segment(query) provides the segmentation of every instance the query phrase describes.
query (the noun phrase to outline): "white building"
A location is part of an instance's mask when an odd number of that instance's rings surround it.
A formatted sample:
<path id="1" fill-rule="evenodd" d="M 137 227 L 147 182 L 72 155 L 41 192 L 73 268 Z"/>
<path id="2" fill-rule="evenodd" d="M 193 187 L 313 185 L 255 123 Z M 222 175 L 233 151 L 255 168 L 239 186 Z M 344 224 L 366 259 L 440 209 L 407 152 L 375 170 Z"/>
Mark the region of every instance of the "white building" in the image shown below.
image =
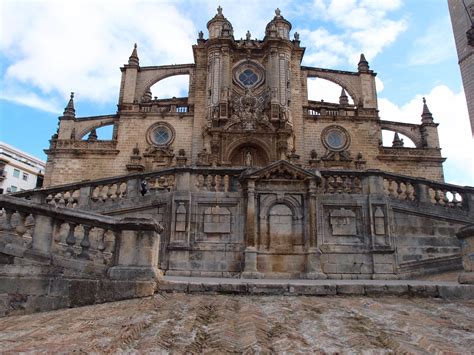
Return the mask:
<path id="1" fill-rule="evenodd" d="M 42 186 L 45 166 L 45 162 L 33 156 L 19 150 L 5 143 L 0 142 L 0 194 L 2 194 L 32 189 Z"/>

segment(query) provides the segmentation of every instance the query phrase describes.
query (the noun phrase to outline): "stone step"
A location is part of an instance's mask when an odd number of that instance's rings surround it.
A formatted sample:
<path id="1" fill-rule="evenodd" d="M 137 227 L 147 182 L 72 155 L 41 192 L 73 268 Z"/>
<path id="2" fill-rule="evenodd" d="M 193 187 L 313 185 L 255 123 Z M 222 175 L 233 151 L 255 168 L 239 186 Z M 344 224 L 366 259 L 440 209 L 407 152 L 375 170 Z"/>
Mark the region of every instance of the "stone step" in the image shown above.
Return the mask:
<path id="1" fill-rule="evenodd" d="M 474 285 L 463 285 L 453 282 L 410 280 L 286 280 L 264 279 L 232 279 L 165 276 L 158 285 L 157 291 L 171 292 L 225 294 L 257 295 L 324 296 L 333 296 L 337 295 L 346 296 L 361 295 L 372 296 L 397 296 L 420 297 L 439 297 L 447 299 L 474 299 Z"/>

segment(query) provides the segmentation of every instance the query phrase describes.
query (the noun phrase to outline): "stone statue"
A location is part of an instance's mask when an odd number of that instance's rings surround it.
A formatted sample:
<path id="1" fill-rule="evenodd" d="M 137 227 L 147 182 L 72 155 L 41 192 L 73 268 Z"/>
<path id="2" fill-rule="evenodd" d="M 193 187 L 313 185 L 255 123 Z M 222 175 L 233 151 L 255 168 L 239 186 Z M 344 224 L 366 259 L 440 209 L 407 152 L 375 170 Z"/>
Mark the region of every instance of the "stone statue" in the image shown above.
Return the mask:
<path id="1" fill-rule="evenodd" d="M 203 31 L 199 31 L 198 33 L 198 37 L 199 39 L 203 39 L 203 34 L 204 36 Z"/>
<path id="2" fill-rule="evenodd" d="M 252 153 L 249 151 L 247 151 L 245 157 L 245 166 L 252 166 L 253 162 L 253 160 Z"/>
<path id="3" fill-rule="evenodd" d="M 217 11 L 218 15 L 222 15 L 222 10 L 223 10 L 221 6 L 218 6 Z"/>
<path id="4" fill-rule="evenodd" d="M 276 8 L 275 11 L 276 16 L 279 17 L 281 16 L 281 10 L 278 8 Z"/>
<path id="5" fill-rule="evenodd" d="M 248 30 L 246 34 L 246 39 L 248 42 L 251 38 L 251 34 L 249 30 Z"/>
<path id="6" fill-rule="evenodd" d="M 295 32 L 294 35 L 294 40 L 299 41 L 300 40 L 300 36 L 298 32 Z"/>

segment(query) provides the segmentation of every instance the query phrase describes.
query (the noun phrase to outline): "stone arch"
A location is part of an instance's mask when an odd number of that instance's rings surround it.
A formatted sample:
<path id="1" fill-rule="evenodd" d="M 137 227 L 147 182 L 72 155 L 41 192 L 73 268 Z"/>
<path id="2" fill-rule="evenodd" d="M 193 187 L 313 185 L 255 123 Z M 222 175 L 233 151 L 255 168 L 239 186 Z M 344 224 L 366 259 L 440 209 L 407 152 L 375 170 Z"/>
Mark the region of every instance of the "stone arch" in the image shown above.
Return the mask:
<path id="1" fill-rule="evenodd" d="M 77 133 L 76 138 L 76 139 L 81 140 L 88 134 L 93 130 L 96 129 L 107 126 L 113 126 L 115 123 L 113 119 L 108 120 L 96 122 L 91 122 L 91 124 L 86 127 L 84 127 Z"/>
<path id="2" fill-rule="evenodd" d="M 229 145 L 223 155 L 223 160 L 230 162 L 234 159 L 235 160 L 235 156 L 244 150 L 248 147 L 250 151 L 254 151 L 259 153 L 259 159 L 255 161 L 256 165 L 254 166 L 264 166 L 271 162 L 274 156 L 271 154 L 271 150 L 267 143 L 261 140 L 256 138 L 251 138 L 243 137 L 238 139 Z M 246 164 L 240 164 L 243 166 Z"/>
<path id="3" fill-rule="evenodd" d="M 340 86 L 346 90 L 347 94 L 351 96 L 355 105 L 357 105 L 362 100 L 362 96 L 357 87 L 358 76 L 351 74 L 338 73 L 333 71 L 313 69 L 309 68 L 305 70 L 307 78 L 319 78 L 327 80 L 336 84 Z"/>
<path id="4" fill-rule="evenodd" d="M 269 211 L 275 204 L 285 204 L 292 212 L 294 219 L 303 219 L 303 207 L 297 199 L 290 195 L 286 195 L 282 197 L 274 195 L 271 195 L 265 200 L 261 207 L 260 212 L 260 217 L 265 218 L 269 215 Z"/>
<path id="5" fill-rule="evenodd" d="M 419 127 L 418 125 L 410 124 L 404 124 L 404 123 L 381 121 L 381 130 L 396 132 L 402 134 L 410 139 L 414 144 L 416 148 L 422 148 L 422 138 L 420 134 Z"/>
<path id="6" fill-rule="evenodd" d="M 263 248 L 267 250 L 290 252 L 294 250 L 295 245 L 303 246 L 304 240 L 304 228 L 302 206 L 294 197 L 290 196 L 278 197 L 273 195 L 262 202 L 259 217 L 259 248 Z"/>
<path id="7" fill-rule="evenodd" d="M 184 65 L 179 65 L 163 66 L 159 67 L 141 68 L 137 85 L 137 89 L 135 94 L 135 98 L 139 100 L 142 98 L 146 91 L 150 89 L 153 85 L 166 78 L 179 75 L 189 75 L 189 92 L 192 85 L 194 70 L 194 64 L 186 64 Z"/>

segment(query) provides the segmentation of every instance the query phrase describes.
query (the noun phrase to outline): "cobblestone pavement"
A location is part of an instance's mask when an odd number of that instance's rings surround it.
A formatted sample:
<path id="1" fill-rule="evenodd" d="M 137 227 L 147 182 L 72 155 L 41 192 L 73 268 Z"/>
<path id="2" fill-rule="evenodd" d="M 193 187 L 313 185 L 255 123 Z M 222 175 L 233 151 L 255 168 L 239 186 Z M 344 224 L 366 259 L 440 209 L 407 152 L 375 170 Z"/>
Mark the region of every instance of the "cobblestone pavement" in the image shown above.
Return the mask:
<path id="1" fill-rule="evenodd" d="M 174 353 L 281 352 L 366 352 L 455 353 L 466 354 L 474 350 L 474 301 L 449 301 L 431 298 L 306 297 L 213 295 L 169 294 L 162 293 L 153 297 L 23 316 L 13 316 L 0 319 L 0 353 L 32 352 L 97 352 L 101 353 L 140 352 Z"/>

